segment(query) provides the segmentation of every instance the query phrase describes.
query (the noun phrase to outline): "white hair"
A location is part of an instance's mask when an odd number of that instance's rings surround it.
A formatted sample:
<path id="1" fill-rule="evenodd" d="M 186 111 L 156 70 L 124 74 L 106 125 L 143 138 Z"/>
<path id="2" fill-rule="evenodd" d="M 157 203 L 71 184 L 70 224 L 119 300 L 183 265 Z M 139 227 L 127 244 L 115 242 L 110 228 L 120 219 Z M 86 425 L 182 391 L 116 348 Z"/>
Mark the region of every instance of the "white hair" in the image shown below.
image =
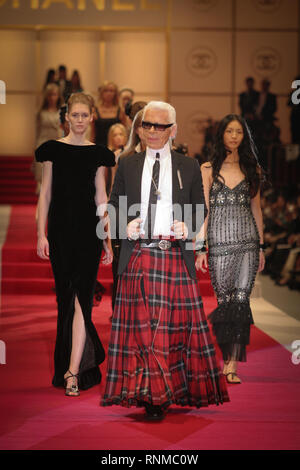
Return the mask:
<path id="1" fill-rule="evenodd" d="M 159 110 L 166 111 L 168 112 L 168 116 L 170 123 L 176 124 L 176 112 L 174 107 L 168 103 L 160 101 L 150 101 L 143 109 L 143 114 L 142 119 L 144 119 L 145 113 L 150 109 L 155 109 Z"/>

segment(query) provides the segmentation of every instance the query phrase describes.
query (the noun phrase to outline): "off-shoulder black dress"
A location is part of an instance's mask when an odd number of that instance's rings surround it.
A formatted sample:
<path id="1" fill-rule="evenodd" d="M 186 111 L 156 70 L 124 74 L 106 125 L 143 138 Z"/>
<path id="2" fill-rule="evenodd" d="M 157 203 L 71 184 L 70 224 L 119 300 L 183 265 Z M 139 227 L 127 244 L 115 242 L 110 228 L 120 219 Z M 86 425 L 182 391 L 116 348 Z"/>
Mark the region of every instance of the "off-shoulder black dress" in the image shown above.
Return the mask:
<path id="1" fill-rule="evenodd" d="M 79 371 L 79 386 L 82 390 L 87 389 L 100 382 L 102 377 L 98 366 L 104 361 L 105 353 L 91 318 L 94 290 L 102 248 L 102 241 L 96 236 L 96 227 L 100 219 L 96 214 L 95 191 L 95 175 L 99 166 L 114 166 L 115 162 L 114 154 L 103 145 L 73 145 L 54 140 L 50 140 L 42 144 L 36 151 L 36 160 L 40 162 L 49 161 L 53 162 L 52 171 L 52 190 L 48 216 L 48 235 L 50 259 L 54 276 L 58 309 L 57 328 L 57 334 L 54 358 L 55 371 L 52 383 L 55 386 L 62 386 L 64 382 L 64 375 L 69 367 L 72 344 L 72 325 L 74 313 L 75 297 L 77 296 L 83 313 L 86 330 L 86 341 Z"/>

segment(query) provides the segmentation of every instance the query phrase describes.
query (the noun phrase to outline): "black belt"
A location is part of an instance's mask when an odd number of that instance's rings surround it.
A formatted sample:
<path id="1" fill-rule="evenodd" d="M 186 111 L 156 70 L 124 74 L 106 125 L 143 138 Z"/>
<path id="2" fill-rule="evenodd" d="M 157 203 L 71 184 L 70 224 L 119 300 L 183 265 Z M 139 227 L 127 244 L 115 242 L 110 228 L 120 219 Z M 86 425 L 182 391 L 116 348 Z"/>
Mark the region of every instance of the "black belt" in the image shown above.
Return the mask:
<path id="1" fill-rule="evenodd" d="M 140 247 L 143 248 L 158 248 L 162 250 L 166 250 L 175 247 L 180 247 L 179 241 L 178 240 L 172 241 L 174 240 L 168 240 L 163 239 L 159 240 L 140 240 Z"/>

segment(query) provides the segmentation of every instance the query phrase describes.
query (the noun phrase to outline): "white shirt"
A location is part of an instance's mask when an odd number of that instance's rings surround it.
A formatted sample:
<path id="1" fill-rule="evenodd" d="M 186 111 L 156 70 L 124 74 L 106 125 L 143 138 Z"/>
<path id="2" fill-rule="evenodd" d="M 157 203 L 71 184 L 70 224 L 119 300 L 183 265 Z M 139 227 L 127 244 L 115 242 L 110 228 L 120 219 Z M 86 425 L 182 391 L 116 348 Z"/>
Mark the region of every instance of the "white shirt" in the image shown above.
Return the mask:
<path id="1" fill-rule="evenodd" d="M 154 229 L 153 235 L 155 236 L 162 235 L 167 237 L 175 234 L 171 229 L 173 222 L 172 197 L 172 164 L 170 146 L 168 141 L 162 149 L 152 149 L 147 147 L 145 159 L 142 176 L 141 189 L 141 218 L 143 221 L 141 227 L 141 233 L 144 234 L 144 224 L 147 216 L 152 176 L 153 165 L 154 165 L 157 153 L 160 153 L 160 169 L 158 189 L 160 196 L 157 202 Z"/>

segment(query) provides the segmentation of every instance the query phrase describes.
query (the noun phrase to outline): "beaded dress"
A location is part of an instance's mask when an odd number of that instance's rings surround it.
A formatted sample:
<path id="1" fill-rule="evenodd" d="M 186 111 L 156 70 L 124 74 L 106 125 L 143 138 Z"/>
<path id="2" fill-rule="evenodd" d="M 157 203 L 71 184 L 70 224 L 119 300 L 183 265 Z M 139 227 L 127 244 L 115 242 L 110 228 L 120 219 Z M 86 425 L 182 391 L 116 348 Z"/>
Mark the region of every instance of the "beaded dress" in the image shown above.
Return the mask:
<path id="1" fill-rule="evenodd" d="M 210 321 L 224 360 L 246 361 L 246 347 L 249 343 L 250 335 L 250 327 L 253 321 L 249 300 L 254 283 L 259 263 L 259 235 L 255 220 L 252 213 L 250 202 L 250 190 L 249 185 L 244 178 L 234 188 L 230 188 L 219 180 L 215 180 L 211 187 L 209 197 L 209 214 L 207 235 L 209 252 L 208 258 L 211 281 L 218 300 L 218 306 L 208 317 Z"/>

